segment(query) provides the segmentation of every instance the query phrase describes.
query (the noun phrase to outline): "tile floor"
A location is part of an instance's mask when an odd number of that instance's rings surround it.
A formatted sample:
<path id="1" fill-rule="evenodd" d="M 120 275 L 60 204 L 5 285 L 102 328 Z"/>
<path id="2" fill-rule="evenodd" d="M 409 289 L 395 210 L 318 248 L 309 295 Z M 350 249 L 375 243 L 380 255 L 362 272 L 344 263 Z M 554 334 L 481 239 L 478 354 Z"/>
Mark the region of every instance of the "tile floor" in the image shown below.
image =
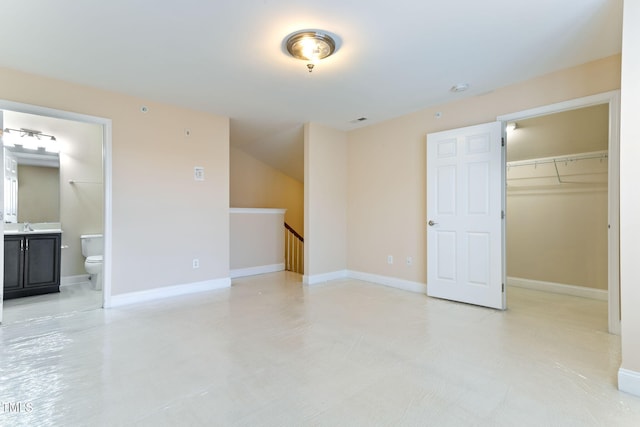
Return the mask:
<path id="1" fill-rule="evenodd" d="M 102 425 L 189 426 L 640 426 L 640 398 L 616 391 L 616 376 L 620 361 L 620 338 L 607 334 L 605 302 L 509 288 L 509 311 L 503 312 L 454 303 L 354 280 L 335 281 L 311 287 L 302 286 L 298 274 L 276 273 L 235 280 L 230 289 L 108 310 L 79 310 L 47 316 L 28 315 L 31 320 L 7 322 L 0 330 L 0 426 L 97 426 Z M 5 317 L 17 319 L 21 305 L 5 308 Z M 8 404 L 21 404 L 21 414 L 6 410 Z"/>
<path id="2" fill-rule="evenodd" d="M 59 293 L 54 293 L 23 298 L 12 299 L 4 301 L 3 324 L 4 326 L 18 322 L 24 322 L 45 321 L 51 317 L 70 316 L 79 311 L 93 310 L 102 307 L 102 292 L 94 290 L 92 285 L 88 282 L 75 284 L 67 286 L 62 286 Z"/>

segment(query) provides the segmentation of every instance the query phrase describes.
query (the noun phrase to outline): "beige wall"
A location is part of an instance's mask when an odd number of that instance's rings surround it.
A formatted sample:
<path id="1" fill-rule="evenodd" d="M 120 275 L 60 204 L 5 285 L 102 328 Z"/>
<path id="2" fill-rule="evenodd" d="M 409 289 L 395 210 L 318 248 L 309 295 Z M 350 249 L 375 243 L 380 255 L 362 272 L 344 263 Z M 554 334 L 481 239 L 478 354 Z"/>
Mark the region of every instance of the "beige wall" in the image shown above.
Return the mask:
<path id="1" fill-rule="evenodd" d="M 508 133 L 507 144 L 507 161 L 514 161 L 604 150 L 608 150 L 609 126 L 609 117 L 608 104 L 599 105 L 583 108 L 517 121 L 517 130 Z"/>
<path id="2" fill-rule="evenodd" d="M 167 286 L 229 277 L 229 127 L 228 118 L 144 100 L 134 97 L 32 75 L 7 69 L 0 69 L 0 99 L 42 106 L 112 119 L 112 181 L 113 187 L 112 228 L 113 257 L 112 294 L 115 295 Z M 193 166 L 204 166 L 206 180 L 198 183 L 193 178 Z M 200 269 L 192 269 L 192 258 L 200 258 Z M 141 105 L 149 106 L 148 113 L 141 112 Z M 191 129 L 191 136 L 185 137 L 184 128 Z"/>
<path id="3" fill-rule="evenodd" d="M 640 110 L 640 58 L 640 25 L 640 2 L 626 1 L 624 11 L 623 34 L 623 51 L 622 70 L 620 147 L 621 153 L 620 169 L 621 195 L 620 212 L 621 232 L 621 288 L 622 368 L 640 373 L 640 313 L 638 306 L 640 299 L 640 251 L 638 247 L 640 240 L 640 197 L 638 197 L 638 184 L 640 180 L 640 129 L 637 121 Z M 640 395 L 640 385 L 636 379 L 636 393 Z"/>
<path id="4" fill-rule="evenodd" d="M 33 223 L 42 222 L 60 222 L 59 201 L 59 169 L 54 167 L 50 167 L 23 165 L 18 165 L 18 222 L 22 223 L 27 222 Z"/>
<path id="5" fill-rule="evenodd" d="M 81 248 L 80 235 L 85 234 L 103 234 L 103 204 L 104 198 L 103 183 L 102 129 L 101 125 L 65 121 L 64 130 L 58 133 L 58 139 L 61 145 L 60 160 L 60 220 L 63 232 L 62 239 L 64 249 L 62 253 L 61 273 L 62 277 L 86 274 Z M 70 184 L 69 180 L 80 181 L 75 184 Z"/>
<path id="6" fill-rule="evenodd" d="M 511 277 L 608 290 L 607 265 L 608 260 L 607 233 L 608 216 L 607 193 L 606 188 L 577 191 L 565 191 L 549 189 L 533 192 L 508 193 L 507 202 L 507 275 Z"/>
<path id="7" fill-rule="evenodd" d="M 305 204 L 305 229 L 304 262 L 305 282 L 313 283 L 318 276 L 346 270 L 347 231 L 347 137 L 345 132 L 337 131 L 315 123 L 307 123 L 304 128 L 305 166 L 304 198 Z"/>
<path id="8" fill-rule="evenodd" d="M 230 216 L 230 265 L 232 270 L 275 265 L 282 264 L 284 270 L 284 231 L 283 227 L 284 217 L 284 212 L 273 210 L 257 210 L 253 212 L 248 212 L 241 210 L 232 209 Z"/>
<path id="9" fill-rule="evenodd" d="M 286 175 L 237 148 L 230 148 L 230 206 L 246 208 L 282 208 L 286 209 L 285 221 L 296 230 L 299 234 L 304 235 L 304 184 Z"/>
<path id="10" fill-rule="evenodd" d="M 494 121 L 497 116 L 620 88 L 620 56 L 615 56 L 557 72 L 478 96 L 427 109 L 392 120 L 350 132 L 348 136 L 348 269 L 387 276 L 417 282 L 426 283 L 426 175 L 425 142 L 427 133 Z M 387 255 L 394 255 L 396 262 L 392 265 L 387 265 Z M 404 261 L 407 256 L 413 257 L 413 265 L 407 265 Z M 439 119 L 435 116 L 436 111 L 442 113 Z"/>

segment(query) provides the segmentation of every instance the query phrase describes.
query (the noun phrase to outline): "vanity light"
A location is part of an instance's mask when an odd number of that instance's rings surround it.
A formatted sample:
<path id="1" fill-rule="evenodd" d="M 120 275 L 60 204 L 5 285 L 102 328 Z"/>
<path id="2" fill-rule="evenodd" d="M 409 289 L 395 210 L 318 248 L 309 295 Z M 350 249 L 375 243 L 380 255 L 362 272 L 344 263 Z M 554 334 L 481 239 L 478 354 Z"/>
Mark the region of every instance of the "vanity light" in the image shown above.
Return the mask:
<path id="1" fill-rule="evenodd" d="M 56 137 L 52 135 L 43 134 L 41 131 L 23 128 L 19 129 L 5 128 L 4 131 L 5 133 L 9 134 L 12 132 L 18 132 L 20 137 L 24 137 L 26 136 L 34 138 L 41 140 L 41 137 L 47 137 L 52 141 L 56 141 Z"/>
<path id="2" fill-rule="evenodd" d="M 319 31 L 304 30 L 294 33 L 287 37 L 286 42 L 286 47 L 289 54 L 295 58 L 307 61 L 308 72 L 312 72 L 315 65 L 319 60 L 326 58 L 333 54 L 336 48 L 335 40 L 327 34 Z"/>
<path id="3" fill-rule="evenodd" d="M 58 144 L 53 144 L 49 141 L 57 141 L 56 137 L 52 135 L 44 134 L 40 131 L 26 128 L 15 129 L 9 128 L 5 128 L 3 132 L 11 137 L 5 139 L 4 146 L 20 146 L 29 149 L 40 150 L 44 150 L 55 153 L 59 152 Z M 28 137 L 23 140 L 19 140 L 16 138 L 23 138 Z M 18 141 L 22 142 L 19 145 Z"/>

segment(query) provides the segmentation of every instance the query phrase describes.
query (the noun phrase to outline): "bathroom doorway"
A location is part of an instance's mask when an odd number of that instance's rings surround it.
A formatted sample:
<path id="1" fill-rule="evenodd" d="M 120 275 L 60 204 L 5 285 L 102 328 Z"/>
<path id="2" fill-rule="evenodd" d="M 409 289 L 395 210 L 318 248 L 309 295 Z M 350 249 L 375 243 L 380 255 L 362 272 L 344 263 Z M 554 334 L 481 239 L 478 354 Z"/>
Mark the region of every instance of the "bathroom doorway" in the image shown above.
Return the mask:
<path id="1" fill-rule="evenodd" d="M 5 218 L 4 230 L 27 224 L 36 228 L 42 223 L 61 225 L 60 274 L 60 292 L 4 300 L 0 309 L 0 321 L 5 324 L 35 318 L 55 316 L 76 311 L 84 311 L 108 306 L 110 291 L 110 211 L 110 164 L 111 122 L 107 119 L 0 100 L 0 110 L 3 117 L 3 128 L 36 130 L 55 139 L 59 148 L 59 166 L 56 171 L 47 170 L 47 175 L 58 175 L 57 197 L 59 205 L 55 208 L 30 210 L 28 202 L 47 197 L 52 200 L 51 194 L 31 195 L 27 193 L 19 195 L 18 213 L 16 218 Z M 102 286 L 98 289 L 88 280 L 81 249 L 80 236 L 88 234 L 104 234 Z M 23 167 L 26 185 L 20 191 L 36 188 L 46 188 L 31 178 L 38 175 L 33 166 L 27 165 Z M 45 193 L 54 193 L 54 189 L 49 185 Z M 46 210 L 51 211 L 50 216 L 39 215 Z M 0 199 L 5 204 L 5 197 Z M 58 212 L 57 219 L 53 213 Z"/>

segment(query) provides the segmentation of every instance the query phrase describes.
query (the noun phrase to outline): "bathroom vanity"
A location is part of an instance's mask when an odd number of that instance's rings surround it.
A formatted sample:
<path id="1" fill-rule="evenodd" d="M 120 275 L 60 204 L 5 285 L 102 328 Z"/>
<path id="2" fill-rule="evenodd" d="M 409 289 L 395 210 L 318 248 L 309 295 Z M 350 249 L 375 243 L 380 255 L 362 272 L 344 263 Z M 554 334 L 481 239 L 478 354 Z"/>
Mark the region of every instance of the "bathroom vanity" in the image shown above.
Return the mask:
<path id="1" fill-rule="evenodd" d="M 59 292 L 60 282 L 61 240 L 61 230 L 39 230 L 29 231 L 5 230 L 4 239 L 4 299 L 9 299 L 55 292 Z"/>

